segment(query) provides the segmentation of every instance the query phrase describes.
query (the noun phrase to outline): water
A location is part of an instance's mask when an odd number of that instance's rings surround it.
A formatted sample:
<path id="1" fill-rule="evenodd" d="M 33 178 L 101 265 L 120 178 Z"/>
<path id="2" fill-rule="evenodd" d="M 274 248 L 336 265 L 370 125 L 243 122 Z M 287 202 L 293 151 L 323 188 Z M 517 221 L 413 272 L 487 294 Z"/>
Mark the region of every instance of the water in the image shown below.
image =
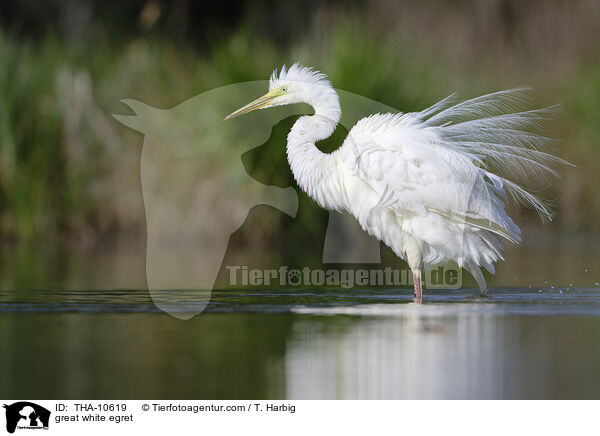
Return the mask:
<path id="1" fill-rule="evenodd" d="M 164 398 L 215 399 L 282 398 L 297 399 L 440 398 L 600 398 L 600 288 L 529 288 L 493 289 L 484 296 L 472 290 L 427 291 L 424 304 L 415 304 L 408 290 L 348 290 L 214 291 L 211 302 L 203 314 L 185 322 L 160 312 L 153 304 L 148 291 L 54 290 L 20 289 L 0 292 L 0 331 L 4 332 L 0 347 L 0 396 L 7 398 Z M 193 291 L 180 292 L 178 297 L 193 298 Z"/>

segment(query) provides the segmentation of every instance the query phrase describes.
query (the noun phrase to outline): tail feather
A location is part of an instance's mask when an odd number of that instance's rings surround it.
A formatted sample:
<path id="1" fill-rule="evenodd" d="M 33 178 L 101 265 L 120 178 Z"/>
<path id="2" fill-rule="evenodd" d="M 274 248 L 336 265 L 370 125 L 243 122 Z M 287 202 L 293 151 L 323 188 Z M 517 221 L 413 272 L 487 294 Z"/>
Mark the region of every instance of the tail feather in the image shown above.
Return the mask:
<path id="1" fill-rule="evenodd" d="M 427 123 L 433 125 L 441 125 L 449 122 L 454 124 L 459 120 L 465 121 L 475 119 L 513 112 L 515 108 L 524 103 L 527 99 L 527 94 L 532 88 L 522 87 L 507 90 L 503 90 L 481 96 L 460 102 L 444 109 L 428 119 Z M 451 98 L 454 98 L 455 94 L 441 101 L 447 101 Z"/>
<path id="2" fill-rule="evenodd" d="M 414 115 L 429 130 L 437 133 L 441 146 L 451 151 L 458 161 L 466 159 L 475 167 L 466 181 L 472 185 L 469 202 L 464 210 L 443 211 L 431 210 L 448 219 L 475 229 L 473 239 L 463 255 L 462 262 L 463 268 L 473 276 L 481 290 L 487 289 L 481 267 L 486 268 L 490 273 L 494 272 L 493 262 L 502 258 L 502 238 L 517 244 L 520 240 L 520 230 L 507 214 L 505 202 L 507 198 L 537 211 L 542 220 L 552 220 L 551 203 L 531 193 L 559 177 L 555 165 L 571 165 L 549 152 L 556 141 L 542 135 L 538 132 L 557 110 L 557 106 L 531 110 L 522 110 L 529 88 L 515 88 L 496 92 L 460 102 L 456 98 L 455 94 Z"/>
<path id="3" fill-rule="evenodd" d="M 481 291 L 485 291 L 487 286 L 486 287 L 486 282 L 482 272 L 478 265 L 473 262 L 466 262 L 464 267 L 475 279 Z"/>
<path id="4" fill-rule="evenodd" d="M 475 187 L 482 196 L 491 190 L 487 195 L 489 201 L 493 202 L 496 197 L 505 193 L 517 203 L 536 210 L 544 222 L 552 219 L 552 212 L 549 202 L 543 200 L 531 192 L 533 187 L 546 186 L 559 175 L 554 166 L 569 163 L 549 153 L 549 148 L 555 141 L 532 131 L 540 128 L 557 110 L 557 106 L 525 111 L 518 110 L 526 100 L 527 93 L 531 88 L 515 88 L 489 94 L 454 104 L 454 94 L 416 115 L 429 127 L 436 130 L 442 138 L 442 145 L 466 157 L 485 171 L 488 176 L 495 179 L 495 186 L 489 186 L 483 181 L 479 182 L 482 186 Z M 496 229 L 487 229 L 507 237 Z M 499 223 L 500 227 L 505 227 L 503 223 Z"/>
<path id="5" fill-rule="evenodd" d="M 514 228 L 509 229 L 489 220 L 474 217 L 470 217 L 463 214 L 458 214 L 456 213 L 450 214 L 439 211 L 433 210 L 432 211 L 453 221 L 463 224 L 467 224 L 471 226 L 497 234 L 516 244 L 520 242 L 520 233 L 518 227 L 513 223 Z"/>

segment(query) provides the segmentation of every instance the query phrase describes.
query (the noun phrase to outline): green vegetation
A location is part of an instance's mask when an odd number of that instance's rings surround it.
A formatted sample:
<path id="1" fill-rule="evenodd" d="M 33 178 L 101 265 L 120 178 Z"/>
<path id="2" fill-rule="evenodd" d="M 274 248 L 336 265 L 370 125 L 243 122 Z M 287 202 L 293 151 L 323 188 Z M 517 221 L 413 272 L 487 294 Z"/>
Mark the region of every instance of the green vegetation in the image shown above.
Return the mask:
<path id="1" fill-rule="evenodd" d="M 139 177 L 140 136 L 112 120 L 111 113 L 126 113 L 120 98 L 134 98 L 156 107 L 172 107 L 201 92 L 230 83 L 267 78 L 273 68 L 296 61 L 317 67 L 328 74 L 336 87 L 369 97 L 406 112 L 425 107 L 457 89 L 465 97 L 504 87 L 528 84 L 536 88 L 534 105 L 561 103 L 563 108 L 549 135 L 562 139 L 556 152 L 578 166 L 561 170 L 564 178 L 547 196 L 557 198 L 559 226 L 587 231 L 600 231 L 600 198 L 594 190 L 600 183 L 600 97 L 600 59 L 588 57 L 587 45 L 569 56 L 553 51 L 546 41 L 539 43 L 519 32 L 524 23 L 513 32 L 527 43 L 506 48 L 502 43 L 514 37 L 493 29 L 486 50 L 475 40 L 453 33 L 452 16 L 427 39 L 414 30 L 421 19 L 416 9 L 397 26 L 377 25 L 378 12 L 370 9 L 357 14 L 327 14 L 308 31 L 283 43 L 257 33 L 250 23 L 206 41 L 201 48 L 193 44 L 180 44 L 158 33 L 118 37 L 103 31 L 84 43 L 53 35 L 37 39 L 15 36 L 0 29 L 0 149 L 0 240 L 25 241 L 55 240 L 93 242 L 110 235 L 144 233 L 145 225 Z M 250 164 L 258 172 L 261 164 L 282 158 L 275 147 L 272 154 L 259 153 Z M 314 209 L 305 219 L 320 221 L 326 216 Z M 524 62 L 528 50 L 537 54 Z M 277 168 L 286 172 L 286 166 L 278 164 Z"/>

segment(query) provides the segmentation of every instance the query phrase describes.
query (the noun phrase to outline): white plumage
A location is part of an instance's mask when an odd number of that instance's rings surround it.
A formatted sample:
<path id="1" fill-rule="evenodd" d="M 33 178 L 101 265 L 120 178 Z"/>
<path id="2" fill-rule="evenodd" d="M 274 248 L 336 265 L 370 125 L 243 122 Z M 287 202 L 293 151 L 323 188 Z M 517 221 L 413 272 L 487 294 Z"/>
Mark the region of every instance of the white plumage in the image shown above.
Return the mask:
<path id="1" fill-rule="evenodd" d="M 299 118 L 288 135 L 287 156 L 295 179 L 301 188 L 322 207 L 350 213 L 356 218 L 364 230 L 386 244 L 400 257 L 407 260 L 414 275 L 417 298 L 422 296 L 421 273 L 424 266 L 452 260 L 472 273 L 482 290 L 487 287 L 480 266 L 494 274 L 494 262 L 502 259 L 502 237 L 518 244 L 521 231 L 506 212 L 506 200 L 510 197 L 522 204 L 536 209 L 542 218 L 550 221 L 552 214 L 546 203 L 521 186 L 529 182 L 546 182 L 557 173 L 550 166 L 564 161 L 544 151 L 550 142 L 548 138 L 532 132 L 553 112 L 554 108 L 517 112 L 527 89 L 519 88 L 493 93 L 458 103 L 453 95 L 418 113 L 376 114 L 362 119 L 352 128 L 342 146 L 331 154 L 322 153 L 314 143 L 333 134 L 341 115 L 338 95 L 324 74 L 295 64 L 287 70 L 275 71 L 270 80 L 269 93 L 232 114 L 228 119 L 256 109 L 301 102 L 311 104 L 316 114 Z"/>

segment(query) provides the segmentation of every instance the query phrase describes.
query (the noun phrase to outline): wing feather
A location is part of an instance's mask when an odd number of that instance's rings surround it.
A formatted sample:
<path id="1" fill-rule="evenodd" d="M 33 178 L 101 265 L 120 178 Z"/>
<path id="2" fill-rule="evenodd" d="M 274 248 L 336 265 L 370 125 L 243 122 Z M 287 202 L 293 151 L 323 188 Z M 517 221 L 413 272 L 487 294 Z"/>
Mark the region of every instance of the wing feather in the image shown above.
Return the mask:
<path id="1" fill-rule="evenodd" d="M 536 210 L 543 219 L 551 220 L 552 216 L 551 205 L 528 190 L 530 183 L 547 184 L 559 175 L 553 166 L 567 163 L 547 151 L 553 141 L 536 132 L 555 111 L 556 107 L 522 111 L 518 109 L 525 99 L 526 88 L 515 88 L 456 103 L 455 94 L 418 113 L 376 114 L 360 120 L 351 131 L 344 145 L 345 161 L 353 170 L 355 174 L 382 196 L 382 202 L 387 206 L 392 205 L 404 213 L 422 214 L 429 211 L 459 222 L 492 232 L 514 242 L 520 241 L 520 231 L 505 211 L 505 201 L 508 197 Z"/>

